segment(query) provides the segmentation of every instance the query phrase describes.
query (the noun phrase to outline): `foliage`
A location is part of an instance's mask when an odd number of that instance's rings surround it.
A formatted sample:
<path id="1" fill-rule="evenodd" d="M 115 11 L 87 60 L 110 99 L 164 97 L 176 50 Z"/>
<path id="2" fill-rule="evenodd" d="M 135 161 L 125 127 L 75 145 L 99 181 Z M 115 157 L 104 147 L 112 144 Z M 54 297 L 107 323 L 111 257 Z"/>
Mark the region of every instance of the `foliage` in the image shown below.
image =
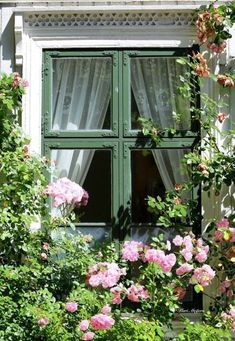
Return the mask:
<path id="1" fill-rule="evenodd" d="M 230 333 L 228 331 L 208 325 L 204 323 L 194 323 L 187 321 L 186 326 L 184 331 L 177 336 L 174 340 L 175 341 L 209 341 L 213 340 L 218 341 L 222 340 L 227 341 L 232 340 Z"/>
<path id="2" fill-rule="evenodd" d="M 114 340 L 117 341 L 124 341 L 122 340 L 129 341 L 135 340 L 142 341 L 160 341 L 163 339 L 164 333 L 161 326 L 155 321 L 139 320 L 135 317 L 130 316 L 125 319 L 121 319 L 117 322 L 113 328 L 104 332 L 100 332 L 98 335 L 97 340 L 104 341 Z"/>

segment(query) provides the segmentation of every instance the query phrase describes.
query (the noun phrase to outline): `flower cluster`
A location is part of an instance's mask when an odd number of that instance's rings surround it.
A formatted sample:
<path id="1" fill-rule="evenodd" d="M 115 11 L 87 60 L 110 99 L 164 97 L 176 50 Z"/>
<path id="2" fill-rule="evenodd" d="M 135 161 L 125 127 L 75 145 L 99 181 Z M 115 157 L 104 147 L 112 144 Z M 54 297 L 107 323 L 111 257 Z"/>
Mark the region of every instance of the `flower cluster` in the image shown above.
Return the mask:
<path id="1" fill-rule="evenodd" d="M 205 78 L 209 76 L 210 74 L 209 69 L 207 63 L 207 59 L 203 57 L 203 55 L 202 54 L 198 52 L 196 55 L 194 52 L 193 56 L 194 62 L 195 60 L 194 70 L 196 74 L 200 77 L 204 77 Z"/>
<path id="2" fill-rule="evenodd" d="M 114 325 L 115 321 L 112 317 L 111 317 L 107 315 L 111 312 L 111 308 L 108 304 L 101 309 L 101 313 L 95 315 L 90 318 L 90 320 L 82 320 L 79 325 L 79 329 L 82 331 L 86 331 L 85 332 L 82 336 L 82 340 L 91 340 L 95 337 L 95 333 L 91 331 L 88 331 L 89 327 L 96 331 L 97 330 L 106 330 L 110 328 Z"/>
<path id="3" fill-rule="evenodd" d="M 207 166 L 206 161 L 204 161 L 200 162 L 197 166 L 197 169 L 201 174 L 202 175 L 205 177 L 208 177 L 209 176 L 208 165 Z"/>
<path id="4" fill-rule="evenodd" d="M 22 80 L 22 79 L 19 74 L 18 72 L 14 72 L 13 75 L 12 87 L 15 89 L 21 86 L 26 87 L 30 86 L 29 85 L 28 81 L 26 80 Z"/>
<path id="5" fill-rule="evenodd" d="M 113 287 L 117 284 L 121 277 L 122 276 L 126 274 L 126 270 L 127 269 L 123 268 L 122 269 L 115 263 L 102 262 L 95 265 L 90 268 L 87 277 L 87 282 L 94 288 L 98 287 L 100 285 L 104 288 L 109 288 Z"/>
<path id="6" fill-rule="evenodd" d="M 155 263 L 159 265 L 161 267 L 162 271 L 166 273 L 171 271 L 172 267 L 175 265 L 176 261 L 176 257 L 173 253 L 166 255 L 164 251 L 151 248 L 146 251 L 145 256 L 146 261 L 150 263 Z"/>
<path id="7" fill-rule="evenodd" d="M 144 250 L 144 245 L 142 242 L 132 241 L 125 241 L 122 250 L 122 258 L 125 260 L 132 262 L 134 262 L 141 258 L 143 254 Z"/>
<path id="8" fill-rule="evenodd" d="M 224 218 L 217 222 L 216 224 L 217 228 L 214 233 L 214 241 L 217 242 L 224 242 L 222 241 L 231 242 L 235 242 L 235 229 L 234 227 L 230 227 L 230 223 L 228 219 Z"/>
<path id="9" fill-rule="evenodd" d="M 230 305 L 230 309 L 227 313 L 225 312 L 224 311 L 221 315 L 222 320 L 226 323 L 231 330 L 235 331 L 235 306 Z"/>
<path id="10" fill-rule="evenodd" d="M 220 15 L 215 8 L 212 12 L 206 11 L 199 13 L 196 23 L 197 30 L 197 34 L 199 41 L 203 44 L 209 41 L 207 45 L 207 47 L 216 53 L 220 53 L 223 52 L 226 47 L 226 43 L 217 32 L 221 26 L 221 25 L 225 19 L 222 15 Z"/>
<path id="11" fill-rule="evenodd" d="M 200 268 L 196 268 L 194 271 L 193 275 L 190 280 L 190 283 L 193 284 L 199 284 L 203 287 L 208 286 L 211 282 L 212 280 L 215 276 L 215 272 L 209 265 L 205 264 Z"/>
<path id="12" fill-rule="evenodd" d="M 132 284 L 129 288 L 123 287 L 125 286 L 121 283 L 115 287 L 111 288 L 110 292 L 111 292 L 113 296 L 112 303 L 115 304 L 121 304 L 125 297 L 131 301 L 134 302 L 140 302 L 141 299 L 147 299 L 149 298 L 149 294 L 147 289 L 142 285 L 138 283 Z"/>
<path id="13" fill-rule="evenodd" d="M 194 284 L 200 284 L 202 287 L 207 286 L 210 284 L 215 275 L 215 272 L 209 265 L 205 264 L 201 267 L 194 268 L 194 264 L 199 263 L 204 263 L 207 259 L 209 250 L 209 246 L 204 244 L 203 240 L 201 238 L 195 239 L 194 235 L 188 235 L 184 237 L 177 235 L 173 240 L 174 245 L 181 248 L 180 253 L 183 258 L 183 261 L 180 266 L 176 269 L 176 273 L 179 277 L 190 273 L 194 271 L 189 280 L 189 283 Z"/>
<path id="14" fill-rule="evenodd" d="M 53 207 L 59 207 L 64 204 L 67 205 L 72 205 L 78 207 L 87 205 L 89 196 L 87 192 L 79 185 L 77 183 L 73 182 L 67 178 L 60 178 L 55 182 L 48 185 L 45 190 L 45 193 L 54 199 L 53 203 Z"/>
<path id="15" fill-rule="evenodd" d="M 192 236 L 188 235 L 184 237 L 184 238 L 179 235 L 178 235 L 173 239 L 173 243 L 175 246 L 179 246 L 182 248 L 180 252 L 186 262 L 192 260 L 193 256 L 196 261 L 200 263 L 204 263 L 207 259 L 207 256 L 209 251 L 209 247 L 208 245 L 204 245 L 202 238 L 195 239 L 193 235 Z"/>
<path id="16" fill-rule="evenodd" d="M 127 289 L 127 298 L 132 301 L 135 302 L 139 302 L 141 298 L 142 299 L 148 299 L 149 297 L 148 291 L 142 285 L 138 284 L 134 285 L 134 284 L 130 286 L 131 287 Z"/>
<path id="17" fill-rule="evenodd" d="M 234 81 L 230 76 L 226 75 L 218 74 L 217 77 L 217 82 L 224 87 L 226 87 L 230 88 L 234 86 Z"/>
<path id="18" fill-rule="evenodd" d="M 228 279 L 226 279 L 220 283 L 219 290 L 221 294 L 225 294 L 226 296 L 227 297 L 232 298 L 234 294 L 234 292 L 232 288 L 233 286 L 233 281 Z"/>
<path id="19" fill-rule="evenodd" d="M 223 123 L 225 119 L 227 119 L 229 115 L 227 113 L 221 112 L 217 115 L 217 118 L 220 123 Z"/>
<path id="20" fill-rule="evenodd" d="M 67 312 L 72 313 L 76 312 L 78 307 L 77 308 L 77 303 L 75 302 L 68 302 L 65 304 L 65 308 Z"/>

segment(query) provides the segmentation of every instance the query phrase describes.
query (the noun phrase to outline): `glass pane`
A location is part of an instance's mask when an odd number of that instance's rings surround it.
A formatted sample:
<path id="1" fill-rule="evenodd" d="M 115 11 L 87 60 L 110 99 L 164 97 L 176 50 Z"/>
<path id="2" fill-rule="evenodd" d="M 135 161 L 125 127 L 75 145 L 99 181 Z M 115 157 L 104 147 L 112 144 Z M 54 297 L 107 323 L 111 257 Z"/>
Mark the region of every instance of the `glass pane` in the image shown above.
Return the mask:
<path id="1" fill-rule="evenodd" d="M 89 194 L 89 198 L 88 205 L 85 207 L 78 210 L 81 215 L 80 222 L 105 222 L 107 223 L 111 221 L 111 150 L 80 149 L 61 149 L 59 150 L 52 150 L 51 157 L 55 162 L 57 170 L 57 174 L 59 178 L 66 177 L 82 186 Z"/>
<path id="2" fill-rule="evenodd" d="M 84 130 L 88 130 L 111 129 L 111 109 L 112 67 L 112 61 L 111 57 L 81 57 L 77 58 L 55 58 L 52 63 L 53 69 L 53 77 L 52 81 L 53 91 L 53 102 L 52 129 L 65 131 Z"/>
<path id="3" fill-rule="evenodd" d="M 188 66 L 180 64 L 176 62 L 177 57 L 140 57 L 138 58 L 131 58 L 130 64 L 131 66 L 131 87 L 130 91 L 131 95 L 131 129 L 139 129 L 138 117 L 143 116 L 147 118 L 152 118 L 154 122 L 156 122 L 159 128 L 167 128 L 171 127 L 180 130 L 190 130 L 191 126 L 190 109 L 190 102 L 185 100 L 178 92 L 177 88 L 181 85 L 179 78 L 180 75 L 184 75 L 188 71 Z M 176 118 L 176 113 L 180 117 L 179 122 Z"/>
<path id="4" fill-rule="evenodd" d="M 188 179 L 188 175 L 181 165 L 181 161 L 187 150 L 177 149 L 172 150 L 168 149 L 146 150 L 131 150 L 131 165 L 132 187 L 132 222 L 137 223 L 153 223 L 156 221 L 156 217 L 149 213 L 147 209 L 147 203 L 146 199 L 148 195 L 155 197 L 158 196 L 164 197 L 165 191 L 168 190 L 173 189 L 176 184 L 184 183 Z"/>

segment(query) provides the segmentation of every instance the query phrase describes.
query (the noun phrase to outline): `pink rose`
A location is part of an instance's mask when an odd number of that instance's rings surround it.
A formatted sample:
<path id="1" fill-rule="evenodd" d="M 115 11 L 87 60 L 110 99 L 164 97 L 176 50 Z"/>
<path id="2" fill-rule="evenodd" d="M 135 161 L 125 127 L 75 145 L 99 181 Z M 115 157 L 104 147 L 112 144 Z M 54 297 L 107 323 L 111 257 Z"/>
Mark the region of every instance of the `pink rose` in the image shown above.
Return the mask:
<path id="1" fill-rule="evenodd" d="M 202 263 L 206 261 L 207 259 L 207 254 L 205 250 L 203 250 L 199 252 L 195 257 L 196 260 L 200 263 Z"/>
<path id="2" fill-rule="evenodd" d="M 45 317 L 41 317 L 38 321 L 38 325 L 41 326 L 46 326 L 49 322 L 49 320 Z"/>
<path id="3" fill-rule="evenodd" d="M 235 242 L 235 228 L 233 227 L 229 228 L 229 229 L 231 236 L 230 242 Z"/>
<path id="4" fill-rule="evenodd" d="M 175 246 L 181 246 L 183 242 L 183 238 L 179 235 L 175 235 L 177 236 L 173 239 L 172 243 L 173 242 Z"/>
<path id="5" fill-rule="evenodd" d="M 88 341 L 93 340 L 93 339 L 95 335 L 93 332 L 87 332 L 83 334 L 82 339 L 83 340 Z"/>
<path id="6" fill-rule="evenodd" d="M 101 310 L 101 313 L 104 314 L 109 314 L 111 311 L 111 307 L 109 305 L 105 305 Z"/>
<path id="7" fill-rule="evenodd" d="M 229 226 L 229 220 L 226 218 L 221 219 L 218 223 L 217 221 L 216 225 L 217 227 L 221 227 L 228 228 Z"/>
<path id="8" fill-rule="evenodd" d="M 193 266 L 191 264 L 185 263 L 183 264 L 178 268 L 176 270 L 176 274 L 180 276 L 185 274 L 186 273 L 190 272 L 193 268 Z"/>
<path id="9" fill-rule="evenodd" d="M 160 259 L 165 256 L 164 252 L 161 250 L 152 249 L 148 249 L 145 254 L 145 258 L 147 262 L 159 263 Z"/>
<path id="10" fill-rule="evenodd" d="M 143 251 L 144 244 L 142 242 L 132 241 L 126 241 L 123 246 L 122 253 L 122 258 L 131 262 L 137 261 L 139 259 L 140 255 L 141 251 L 142 253 Z"/>
<path id="11" fill-rule="evenodd" d="M 45 254 L 44 252 L 40 254 L 40 259 L 43 261 L 47 260 L 48 257 L 46 253 Z"/>
<path id="12" fill-rule="evenodd" d="M 91 317 L 90 322 L 92 326 L 95 330 L 104 330 L 108 329 L 113 326 L 115 322 L 113 318 L 104 314 L 98 314 Z"/>
<path id="13" fill-rule="evenodd" d="M 42 249 L 46 251 L 50 250 L 49 249 L 49 243 L 45 242 L 44 242 L 42 246 Z"/>
<path id="14" fill-rule="evenodd" d="M 183 241 L 183 245 L 184 245 L 186 250 L 188 251 L 192 251 L 193 247 L 192 240 L 191 236 L 188 235 L 184 237 Z"/>
<path id="15" fill-rule="evenodd" d="M 119 266 L 115 263 L 101 262 L 89 268 L 88 277 L 88 282 L 91 286 L 95 288 L 99 286 L 100 284 L 104 288 L 110 288 L 116 285 L 120 278 L 122 276 L 126 274 L 126 269 L 124 268 L 119 268 Z"/>
<path id="16" fill-rule="evenodd" d="M 180 251 L 182 252 L 180 252 L 184 258 L 187 262 L 191 260 L 192 258 L 192 252 L 188 250 L 186 248 L 182 250 Z"/>
<path id="17" fill-rule="evenodd" d="M 65 304 L 65 308 L 68 312 L 73 313 L 77 311 L 77 303 L 75 302 L 68 302 Z"/>
<path id="18" fill-rule="evenodd" d="M 23 87 L 28 87 L 29 85 L 29 84 L 28 80 L 23 80 Z"/>
<path id="19" fill-rule="evenodd" d="M 134 285 L 134 283 L 127 291 L 128 294 L 127 295 L 128 299 L 134 302 L 139 302 L 141 298 L 145 299 L 149 298 L 149 295 L 147 289 L 146 289 L 141 285 L 138 284 Z"/>
<path id="20" fill-rule="evenodd" d="M 231 317 L 235 318 L 235 306 L 230 306 L 230 310 L 229 313 L 231 316 Z"/>
<path id="21" fill-rule="evenodd" d="M 196 268 L 194 271 L 193 275 L 190 280 L 190 283 L 193 284 L 200 284 L 204 287 L 209 285 L 214 277 L 215 277 L 215 273 L 209 265 L 205 264 L 200 268 Z"/>
<path id="22" fill-rule="evenodd" d="M 216 230 L 214 233 L 214 240 L 217 242 L 221 242 L 223 239 L 223 232 L 219 230 Z"/>
<path id="23" fill-rule="evenodd" d="M 90 321 L 89 323 L 89 320 L 82 320 L 79 325 L 79 329 L 83 331 L 86 331 L 88 329 Z"/>

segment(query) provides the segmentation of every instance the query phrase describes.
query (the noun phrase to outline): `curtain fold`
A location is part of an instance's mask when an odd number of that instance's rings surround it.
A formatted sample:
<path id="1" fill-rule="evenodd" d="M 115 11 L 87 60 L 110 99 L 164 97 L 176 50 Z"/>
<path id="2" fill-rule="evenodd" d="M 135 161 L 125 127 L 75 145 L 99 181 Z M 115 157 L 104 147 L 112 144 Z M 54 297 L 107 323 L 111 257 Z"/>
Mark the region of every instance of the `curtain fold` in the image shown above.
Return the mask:
<path id="1" fill-rule="evenodd" d="M 106 115 L 111 96 L 111 58 L 75 58 L 73 59 L 55 59 L 53 63 L 53 113 L 52 130 L 66 131 L 102 129 Z M 82 186 L 84 182 L 94 154 L 93 150 L 86 149 L 80 150 L 71 150 L 54 150 L 51 157 L 56 161 L 56 165 L 60 172 L 59 177 L 65 176 L 78 183 Z"/>
<path id="2" fill-rule="evenodd" d="M 189 103 L 185 102 L 177 93 L 177 82 L 178 76 L 183 72 L 188 70 L 182 70 L 182 65 L 178 64 L 175 58 L 131 58 L 131 87 L 137 106 L 140 115 L 153 120 L 161 128 L 173 127 L 179 129 L 187 129 L 190 125 L 190 112 Z M 173 154 L 169 150 L 154 149 L 153 156 L 166 190 L 171 190 L 176 183 L 183 183 L 188 180 L 188 175 L 182 172 L 180 166 L 180 162 L 184 155 L 184 150 L 177 149 Z M 179 125 L 175 120 L 174 112 L 178 113 L 181 112 L 184 118 Z"/>

